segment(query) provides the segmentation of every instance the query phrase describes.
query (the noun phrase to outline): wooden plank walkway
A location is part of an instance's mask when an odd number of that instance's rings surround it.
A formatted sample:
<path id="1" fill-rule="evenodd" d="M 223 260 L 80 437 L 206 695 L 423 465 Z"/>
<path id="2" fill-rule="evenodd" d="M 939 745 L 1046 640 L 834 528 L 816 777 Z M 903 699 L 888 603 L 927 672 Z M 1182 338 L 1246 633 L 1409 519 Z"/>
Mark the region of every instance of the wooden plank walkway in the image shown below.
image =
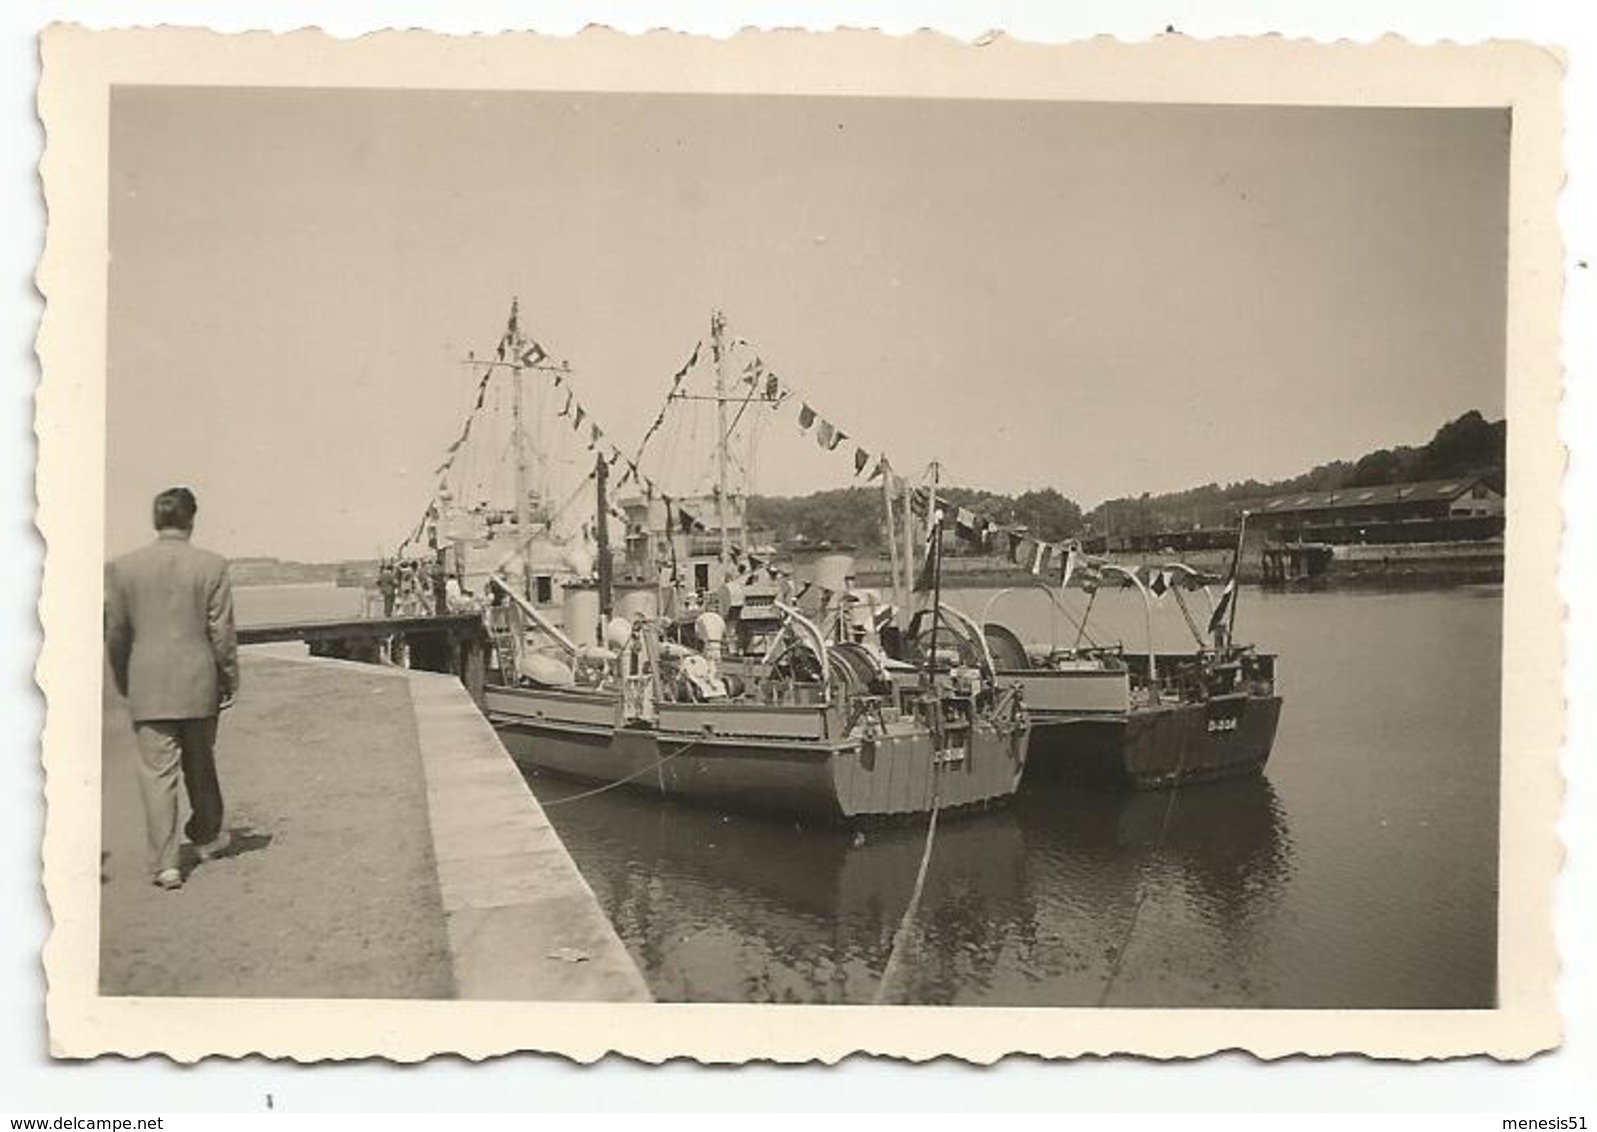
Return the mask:
<path id="1" fill-rule="evenodd" d="M 387 617 L 355 617 L 277 622 L 262 622 L 239 626 L 237 633 L 240 644 L 246 645 L 299 640 L 307 641 L 338 640 L 361 636 L 386 636 L 396 633 L 415 633 L 436 632 L 460 634 L 482 633 L 482 616 L 481 612 L 457 612 L 438 615 L 424 614 Z"/>

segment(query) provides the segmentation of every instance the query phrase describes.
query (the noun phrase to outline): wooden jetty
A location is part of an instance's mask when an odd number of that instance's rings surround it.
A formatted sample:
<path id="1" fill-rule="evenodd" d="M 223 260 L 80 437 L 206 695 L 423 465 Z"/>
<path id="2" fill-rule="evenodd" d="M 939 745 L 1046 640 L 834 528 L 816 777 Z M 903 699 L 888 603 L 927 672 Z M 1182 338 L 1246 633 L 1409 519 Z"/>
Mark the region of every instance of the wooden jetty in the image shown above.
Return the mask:
<path id="1" fill-rule="evenodd" d="M 446 614 L 272 622 L 240 627 L 237 636 L 242 645 L 302 641 L 308 645 L 312 656 L 375 663 L 393 663 L 415 670 L 456 675 L 480 707 L 483 703 L 489 640 L 480 612 L 466 611 Z"/>

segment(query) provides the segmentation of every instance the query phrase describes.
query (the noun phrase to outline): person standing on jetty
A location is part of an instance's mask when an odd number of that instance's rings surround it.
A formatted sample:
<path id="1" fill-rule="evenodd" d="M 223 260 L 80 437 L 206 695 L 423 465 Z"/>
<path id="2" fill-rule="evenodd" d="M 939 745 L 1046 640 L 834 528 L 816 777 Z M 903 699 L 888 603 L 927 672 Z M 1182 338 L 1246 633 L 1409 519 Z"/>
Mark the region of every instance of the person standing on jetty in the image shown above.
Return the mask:
<path id="1" fill-rule="evenodd" d="M 394 614 L 395 599 L 398 587 L 398 580 L 392 559 L 383 558 L 379 567 L 377 585 L 383 604 L 383 616 L 390 619 Z"/>
<path id="2" fill-rule="evenodd" d="M 153 508 L 156 541 L 113 560 L 107 567 L 105 629 L 110 665 L 117 690 L 129 701 L 138 746 L 138 774 L 154 883 L 166 889 L 180 888 L 178 780 L 180 773 L 193 811 L 184 831 L 204 861 L 223 853 L 231 839 L 223 827 L 223 803 L 213 754 L 219 713 L 230 706 L 240 686 L 232 592 L 225 558 L 189 544 L 198 504 L 189 488 L 175 487 L 156 495 Z"/>

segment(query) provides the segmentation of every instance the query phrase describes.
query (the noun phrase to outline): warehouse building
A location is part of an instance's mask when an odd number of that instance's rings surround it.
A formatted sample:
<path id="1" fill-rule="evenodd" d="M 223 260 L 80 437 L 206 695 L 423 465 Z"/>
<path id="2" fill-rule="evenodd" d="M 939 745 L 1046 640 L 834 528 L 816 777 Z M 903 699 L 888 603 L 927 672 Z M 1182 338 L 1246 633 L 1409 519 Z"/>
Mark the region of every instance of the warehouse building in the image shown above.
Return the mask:
<path id="1" fill-rule="evenodd" d="M 1453 541 L 1500 537 L 1503 529 L 1504 496 L 1484 476 L 1474 475 L 1441 480 L 1351 488 L 1328 492 L 1297 493 L 1269 499 L 1253 510 L 1248 523 L 1276 541 L 1315 541 L 1328 543 Z"/>

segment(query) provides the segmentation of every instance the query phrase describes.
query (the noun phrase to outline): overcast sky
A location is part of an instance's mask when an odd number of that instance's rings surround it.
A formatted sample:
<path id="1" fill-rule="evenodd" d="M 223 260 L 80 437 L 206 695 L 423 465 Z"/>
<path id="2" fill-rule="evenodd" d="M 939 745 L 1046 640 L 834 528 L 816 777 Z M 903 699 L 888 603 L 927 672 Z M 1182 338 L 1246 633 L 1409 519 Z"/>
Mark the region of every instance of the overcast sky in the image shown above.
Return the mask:
<path id="1" fill-rule="evenodd" d="M 804 98 L 186 90 L 118 89 L 112 102 L 107 541 L 112 554 L 148 538 L 148 498 L 169 483 L 190 483 L 201 498 L 200 542 L 226 553 L 321 559 L 370 555 L 402 538 L 430 497 L 441 452 L 457 433 L 475 378 L 459 359 L 493 350 L 513 294 L 537 338 L 571 363 L 591 411 L 630 450 L 714 308 L 851 441 L 828 456 L 781 418 L 766 427 L 755 489 L 790 494 L 849 482 L 853 438 L 911 472 L 938 458 L 951 481 L 1010 492 L 1050 484 L 1089 507 L 1107 497 L 1252 477 L 1269 479 L 1394 443 L 1418 443 L 1465 409 L 1503 414 L 1508 117 L 1504 111 L 1337 110 Z"/>

